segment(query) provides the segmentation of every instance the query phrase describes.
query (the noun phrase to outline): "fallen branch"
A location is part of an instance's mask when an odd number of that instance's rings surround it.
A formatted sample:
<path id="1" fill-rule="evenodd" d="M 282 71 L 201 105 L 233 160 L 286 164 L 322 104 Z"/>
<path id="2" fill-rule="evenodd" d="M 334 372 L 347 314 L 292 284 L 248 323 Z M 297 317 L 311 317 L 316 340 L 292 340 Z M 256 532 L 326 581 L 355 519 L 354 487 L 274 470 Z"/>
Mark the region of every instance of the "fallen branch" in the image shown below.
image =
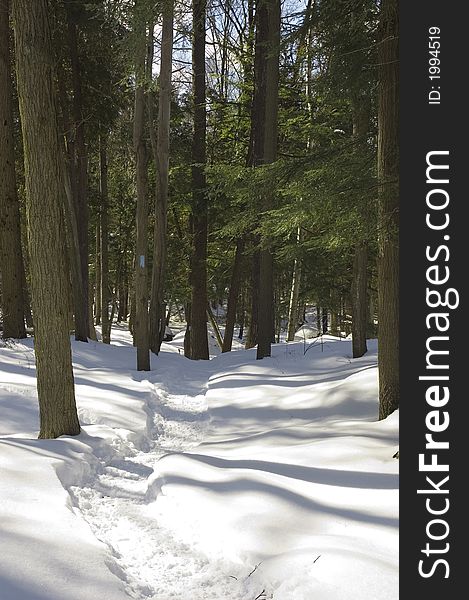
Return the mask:
<path id="1" fill-rule="evenodd" d="M 250 577 L 257 569 L 262 563 L 262 560 L 261 562 L 257 564 L 254 568 L 248 575 L 246 578 L 246 579 Z"/>

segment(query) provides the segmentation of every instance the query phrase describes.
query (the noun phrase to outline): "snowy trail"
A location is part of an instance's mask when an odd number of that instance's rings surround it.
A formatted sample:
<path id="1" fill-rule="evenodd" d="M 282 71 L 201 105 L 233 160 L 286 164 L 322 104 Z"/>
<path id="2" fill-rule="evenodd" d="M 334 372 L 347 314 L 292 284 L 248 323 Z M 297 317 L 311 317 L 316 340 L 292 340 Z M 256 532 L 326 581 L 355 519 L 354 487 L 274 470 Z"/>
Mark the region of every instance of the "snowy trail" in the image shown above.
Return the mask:
<path id="1" fill-rule="evenodd" d="M 174 532 L 159 523 L 154 510 L 149 511 L 149 502 L 154 500 L 154 493 L 148 498 L 148 479 L 157 469 L 158 460 L 164 455 L 187 451 L 197 446 L 202 440 L 207 424 L 207 403 L 204 393 L 193 395 L 172 394 L 152 383 L 146 382 L 149 386 L 148 397 L 148 406 L 152 413 L 151 427 L 153 443 L 149 451 L 134 449 L 130 456 L 122 456 L 118 453 L 110 460 L 102 460 L 101 468 L 95 480 L 86 487 L 71 487 L 70 491 L 75 504 L 91 527 L 96 537 L 110 548 L 116 563 L 109 568 L 124 582 L 128 596 L 137 599 L 165 600 L 186 598 L 205 600 L 226 597 L 235 600 L 245 598 L 242 585 L 237 584 L 239 565 L 227 565 L 225 561 L 217 561 L 205 555 L 201 549 L 178 538 Z M 199 382 L 200 392 L 205 392 L 206 385 Z M 191 381 L 192 393 L 198 382 Z M 178 390 L 184 389 L 184 384 L 179 381 Z"/>
<path id="2" fill-rule="evenodd" d="M 398 597 L 398 462 L 393 458 L 398 444 L 398 413 L 377 422 L 377 343 L 371 343 L 367 356 L 351 361 L 349 342 L 330 337 L 306 354 L 302 343 L 274 345 L 272 358 L 256 362 L 254 350 L 222 354 L 208 362 L 188 361 L 177 351 L 183 339 L 166 345 L 147 374 L 135 372 L 135 350 L 127 330 L 113 329 L 113 345 L 72 343 L 78 408 L 83 430 L 79 437 L 37 441 L 38 415 L 32 343 L 31 339 L 0 351 L 0 525 L 0 600 L 126 600 L 313 600 L 357 600 L 367 598 L 394 600 Z"/>

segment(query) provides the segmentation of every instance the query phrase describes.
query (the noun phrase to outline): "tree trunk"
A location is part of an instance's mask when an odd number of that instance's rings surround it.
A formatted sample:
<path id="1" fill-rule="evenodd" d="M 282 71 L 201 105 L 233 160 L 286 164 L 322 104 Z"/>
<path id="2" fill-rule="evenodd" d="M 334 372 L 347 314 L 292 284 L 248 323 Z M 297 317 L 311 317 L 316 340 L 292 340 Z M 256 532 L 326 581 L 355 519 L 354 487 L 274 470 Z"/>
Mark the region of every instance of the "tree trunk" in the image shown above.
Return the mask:
<path id="1" fill-rule="evenodd" d="M 109 318 L 109 305 L 110 301 L 109 282 L 109 265 L 108 250 L 109 236 L 108 215 L 109 209 L 108 186 L 107 147 L 107 141 L 105 135 L 100 135 L 100 192 L 101 200 L 100 223 L 100 245 L 101 255 L 100 264 L 101 268 L 100 279 L 101 303 L 102 342 L 106 344 L 110 344 L 111 330 L 112 323 Z"/>
<path id="2" fill-rule="evenodd" d="M 216 320 L 209 302 L 207 305 L 207 315 L 214 331 L 218 346 L 219 346 L 221 351 L 223 351 L 223 339 L 220 332 L 217 321 Z"/>
<path id="3" fill-rule="evenodd" d="M 368 291 L 368 308 L 367 331 L 367 338 L 371 339 L 375 338 L 377 333 L 375 323 L 375 294 L 370 285 Z"/>
<path id="4" fill-rule="evenodd" d="M 206 309 L 208 300 L 207 295 L 207 247 L 208 225 L 208 205 L 205 168 L 206 164 L 206 101 L 205 78 L 206 74 L 205 61 L 205 40 L 206 0 L 193 0 L 193 47 L 192 51 L 193 69 L 194 123 L 192 153 L 192 212 L 193 250 L 191 260 L 191 325 L 190 334 L 191 358 L 196 360 L 209 358 Z"/>
<path id="5" fill-rule="evenodd" d="M 301 274 L 301 265 L 297 257 L 294 262 L 289 308 L 288 326 L 287 341 L 289 342 L 294 341 L 294 338 L 298 324 L 298 317 L 299 297 Z M 297 238 L 297 242 L 299 246 L 301 239 L 301 230 L 298 226 Z"/>
<path id="6" fill-rule="evenodd" d="M 186 324 L 186 329 L 184 339 L 184 356 L 187 358 L 191 358 L 191 308 L 190 303 L 186 303 L 184 307 L 185 318 Z"/>
<path id="7" fill-rule="evenodd" d="M 87 304 L 83 302 L 82 264 L 80 254 L 80 241 L 78 219 L 78 187 L 77 183 L 76 146 L 75 136 L 69 114 L 64 71 L 59 62 L 57 77 L 59 97 L 62 113 L 61 131 L 66 132 L 64 137 L 66 144 L 62 165 L 67 201 L 64 206 L 65 224 L 67 233 L 66 238 L 72 290 L 73 312 L 75 335 L 75 340 L 88 342 L 89 329 L 87 313 Z"/>
<path id="8" fill-rule="evenodd" d="M 380 26 L 380 41 L 378 48 L 379 78 L 378 101 L 378 177 L 379 181 L 378 250 L 378 307 L 379 329 L 378 340 L 379 348 L 379 418 L 384 419 L 399 407 L 399 256 L 398 239 L 399 217 L 399 150 L 398 141 L 399 87 L 399 59 L 398 40 L 399 32 L 397 0 L 383 0 L 381 5 Z"/>
<path id="9" fill-rule="evenodd" d="M 135 327 L 136 303 L 136 298 L 135 291 L 134 287 L 131 287 L 129 292 L 130 300 L 129 323 L 129 330 L 133 338 L 133 346 L 136 346 Z"/>
<path id="10" fill-rule="evenodd" d="M 367 270 L 368 250 L 366 241 L 359 241 L 355 244 L 352 273 L 351 298 L 352 320 L 352 355 L 354 359 L 364 355 L 367 351 L 366 334 L 367 293 L 368 281 Z M 367 144 L 371 107 L 371 102 L 366 90 L 359 90 L 352 95 L 353 117 L 353 136 L 356 141 L 358 151 L 365 153 Z M 360 220 L 365 223 L 368 217 L 363 208 L 360 209 Z"/>
<path id="11" fill-rule="evenodd" d="M 237 304 L 239 295 L 241 280 L 241 274 L 242 258 L 244 247 L 244 240 L 240 238 L 237 242 L 228 298 L 227 312 L 226 317 L 225 331 L 223 341 L 222 352 L 227 352 L 231 351 L 237 310 Z"/>
<path id="12" fill-rule="evenodd" d="M 0 4 L 0 181 L 0 266 L 2 289 L 3 338 L 25 338 L 23 278 L 24 270 L 21 242 L 20 216 L 16 185 L 15 158 L 13 123 L 10 42 L 9 15 L 9 4 L 8 0 Z"/>
<path id="13" fill-rule="evenodd" d="M 96 341 L 97 341 L 97 336 L 96 331 L 94 325 L 94 321 L 92 312 L 93 298 L 93 291 L 92 286 L 89 286 L 89 302 L 88 304 L 90 308 L 89 313 L 89 336 L 91 340 Z M 72 301 L 71 304 L 72 306 Z"/>
<path id="14" fill-rule="evenodd" d="M 75 298 L 75 303 L 79 300 L 82 304 L 83 318 L 87 328 L 87 336 L 79 335 L 80 341 L 87 341 L 89 320 L 88 315 L 89 310 L 88 299 L 89 277 L 88 264 L 89 258 L 88 225 L 89 216 L 88 201 L 87 150 L 85 140 L 85 122 L 83 114 L 83 108 L 81 74 L 81 69 L 78 51 L 78 37 L 72 0 L 65 2 L 67 18 L 67 25 L 73 92 L 73 100 L 72 104 L 74 136 L 75 140 L 72 147 L 74 151 L 71 158 L 75 165 L 74 172 L 76 179 L 71 181 L 72 186 L 75 190 L 76 211 L 81 275 L 81 299 Z"/>
<path id="15" fill-rule="evenodd" d="M 254 103 L 256 114 L 261 117 L 254 133 L 254 161 L 255 166 L 272 163 L 276 160 L 277 152 L 278 91 L 279 81 L 280 23 L 280 0 L 260 0 L 257 7 L 256 16 L 257 23 L 255 59 L 255 82 Z M 274 330 L 273 264 L 273 257 L 269 240 L 265 240 L 260 252 L 260 260 L 258 326 L 258 333 L 257 360 L 271 355 L 271 343 Z M 261 211 L 267 211 L 272 207 L 273 199 L 271 191 L 266 188 L 261 196 Z"/>
<path id="16" fill-rule="evenodd" d="M 95 273 L 95 324 L 100 326 L 101 322 L 101 314 L 102 310 L 101 297 L 101 276 L 102 278 L 101 269 L 101 214 L 98 217 L 98 223 L 96 229 L 96 240 Z"/>
<path id="17" fill-rule="evenodd" d="M 245 349 L 253 348 L 257 344 L 258 338 L 258 328 L 259 288 L 260 266 L 259 267 L 260 257 L 259 253 L 256 249 L 252 257 L 251 282 L 251 298 L 250 315 L 248 333 Z"/>
<path id="18" fill-rule="evenodd" d="M 135 344 L 137 348 L 137 371 L 150 371 L 149 336 L 147 274 L 148 231 L 147 164 L 148 155 L 144 137 L 144 122 L 145 94 L 144 89 L 146 45 L 146 29 L 141 2 L 135 2 L 135 29 L 137 37 L 135 66 L 136 73 L 135 105 L 133 131 L 133 138 L 135 158 L 137 200 L 136 225 L 137 236 L 136 243 L 135 274 L 135 320 L 134 324 L 135 338 Z"/>
<path id="19" fill-rule="evenodd" d="M 328 333 L 328 309 L 324 307 L 323 306 L 322 311 L 321 330 L 323 335 Z"/>
<path id="20" fill-rule="evenodd" d="M 158 355 L 165 332 L 163 307 L 164 301 L 164 283 L 166 256 L 166 243 L 168 192 L 171 94 L 172 57 L 173 41 L 173 1 L 164 5 L 161 48 L 161 62 L 159 82 L 160 88 L 158 110 L 158 129 L 155 160 L 157 173 L 153 265 L 150 310 L 150 349 Z M 153 121 L 149 126 L 153 129 Z"/>
<path id="21" fill-rule="evenodd" d="M 355 245 L 352 276 L 351 295 L 352 321 L 352 354 L 353 358 L 358 358 L 364 355 L 367 351 L 366 335 L 367 317 L 367 256 L 368 254 L 366 241 Z"/>
<path id="22" fill-rule="evenodd" d="M 67 293 L 68 281 L 64 259 L 65 251 L 63 215 L 64 193 L 63 171 L 60 159 L 62 150 L 59 140 L 57 110 L 53 92 L 54 87 L 53 58 L 48 4 L 46 0 L 14 0 L 13 5 L 16 51 L 16 65 L 18 92 L 24 148 L 26 199 L 33 310 L 38 395 L 40 412 L 40 438 L 53 438 L 63 435 L 78 435 L 80 430 L 75 401 L 68 318 L 64 299 Z"/>
<path id="23" fill-rule="evenodd" d="M 245 291 L 244 286 L 241 292 L 241 302 L 238 311 L 238 317 L 237 319 L 239 324 L 238 339 L 242 340 L 244 335 L 245 317 Z"/>

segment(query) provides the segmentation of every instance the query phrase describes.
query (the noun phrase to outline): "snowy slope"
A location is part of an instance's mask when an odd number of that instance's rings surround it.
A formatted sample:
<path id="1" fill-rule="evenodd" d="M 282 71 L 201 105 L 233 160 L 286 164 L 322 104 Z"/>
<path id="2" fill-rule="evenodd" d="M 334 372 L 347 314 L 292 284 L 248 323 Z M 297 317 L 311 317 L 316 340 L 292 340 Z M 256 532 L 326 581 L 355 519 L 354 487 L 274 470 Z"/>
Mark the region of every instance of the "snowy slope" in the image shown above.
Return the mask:
<path id="1" fill-rule="evenodd" d="M 127 331 L 115 329 L 112 346 L 73 343 L 79 414 L 85 430 L 79 437 L 50 441 L 34 440 L 38 427 L 31 342 L 0 349 L 0 527 L 0 599 L 5 600 L 84 600 L 129 598 L 159 600 L 250 600 L 268 598 L 279 600 L 397 599 L 397 461 L 391 458 L 397 447 L 397 412 L 384 422 L 377 422 L 376 346 L 362 359 L 350 360 L 350 342 L 329 337 L 303 354 L 303 343 L 274 345 L 272 358 L 255 362 L 255 350 L 219 355 L 209 362 L 189 362 L 178 352 L 179 338 L 166 345 L 159 357 L 152 357 L 152 373 L 134 372 L 135 356 Z"/>

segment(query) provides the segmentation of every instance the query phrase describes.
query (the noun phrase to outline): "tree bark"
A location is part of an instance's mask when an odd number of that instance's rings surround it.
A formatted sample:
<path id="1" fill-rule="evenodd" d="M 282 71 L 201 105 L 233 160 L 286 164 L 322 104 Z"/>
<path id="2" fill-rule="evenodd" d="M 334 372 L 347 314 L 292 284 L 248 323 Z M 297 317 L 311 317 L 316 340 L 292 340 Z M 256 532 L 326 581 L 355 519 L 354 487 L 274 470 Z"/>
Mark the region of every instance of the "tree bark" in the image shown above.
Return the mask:
<path id="1" fill-rule="evenodd" d="M 260 0 L 257 7 L 256 16 L 257 25 L 255 59 L 255 81 L 254 104 L 257 114 L 263 116 L 254 134 L 254 156 L 255 166 L 272 163 L 276 160 L 277 152 L 278 91 L 279 83 L 280 21 L 280 0 Z M 260 250 L 259 302 L 258 317 L 258 333 L 257 360 L 271 355 L 271 345 L 274 328 L 273 260 L 272 253 L 269 240 L 265 240 Z M 261 212 L 268 210 L 272 207 L 273 200 L 271 190 L 265 190 L 261 197 Z"/>
<path id="2" fill-rule="evenodd" d="M 353 358 L 358 358 L 364 355 L 367 351 L 366 335 L 367 317 L 367 268 L 368 254 L 366 241 L 355 245 L 352 275 L 351 296 L 352 320 L 352 354 Z"/>
<path id="3" fill-rule="evenodd" d="M 259 287 L 260 267 L 259 263 L 260 259 L 259 251 L 255 250 L 252 257 L 251 276 L 251 290 L 249 324 L 246 345 L 246 349 L 252 348 L 257 345 L 258 337 L 258 324 L 259 302 Z"/>
<path id="4" fill-rule="evenodd" d="M 64 299 L 67 293 L 68 275 L 65 270 L 65 250 L 63 213 L 64 197 L 63 169 L 60 158 L 62 150 L 59 140 L 57 111 L 54 93 L 53 57 L 49 16 L 49 7 L 46 0 L 14 0 L 13 6 L 16 52 L 16 65 L 18 92 L 24 148 L 26 196 L 29 254 L 31 263 L 31 278 L 38 394 L 40 413 L 40 438 L 53 438 L 63 435 L 76 435 L 81 432 L 76 409 L 67 311 Z"/>
<path id="5" fill-rule="evenodd" d="M 101 276 L 102 278 L 101 269 L 101 216 L 99 213 L 98 219 L 98 223 L 96 229 L 95 272 L 95 322 L 96 326 L 101 324 L 101 314 L 102 310 L 101 297 Z"/>
<path id="6" fill-rule="evenodd" d="M 159 82 L 158 128 L 155 159 L 157 174 L 155 209 L 154 247 L 150 311 L 150 349 L 158 355 L 164 335 L 164 282 L 166 257 L 167 211 L 168 201 L 170 125 L 171 91 L 173 35 L 173 4 L 172 0 L 166 4 L 163 14 L 161 52 L 161 62 Z M 154 127 L 151 121 L 150 128 Z"/>
<path id="7" fill-rule="evenodd" d="M 355 245 L 352 272 L 351 298 L 352 320 L 352 357 L 357 358 L 363 356 L 367 351 L 366 335 L 367 323 L 367 299 L 368 277 L 367 269 L 368 257 L 367 241 L 358 241 Z M 364 153 L 366 149 L 369 126 L 371 106 L 370 98 L 366 95 L 367 90 L 359 90 L 352 95 L 353 117 L 353 136 L 356 141 L 358 151 Z M 360 209 L 360 220 L 365 223 L 368 217 L 363 208 Z"/>
<path id="8" fill-rule="evenodd" d="M 328 333 L 328 328 L 329 330 L 328 323 L 328 308 L 323 307 L 322 309 L 321 330 L 323 335 Z"/>
<path id="9" fill-rule="evenodd" d="M 137 235 L 136 244 L 135 273 L 135 320 L 134 324 L 135 338 L 135 344 L 137 348 L 137 371 L 150 371 L 149 336 L 147 275 L 148 269 L 147 259 L 148 249 L 148 228 L 147 167 L 148 155 L 144 137 L 145 94 L 144 89 L 146 45 L 146 26 L 141 3 L 135 1 L 135 30 L 137 37 L 135 66 L 136 74 L 135 104 L 133 130 L 133 137 L 135 160 L 137 199 L 136 224 Z"/>
<path id="10" fill-rule="evenodd" d="M 100 262 L 101 270 L 100 276 L 101 306 L 102 342 L 106 344 L 110 344 L 112 322 L 109 317 L 110 290 L 109 281 L 109 259 L 108 254 L 109 234 L 108 215 L 109 209 L 108 186 L 107 147 L 107 141 L 105 135 L 100 135 L 100 192 L 101 200 L 100 223 L 100 242 L 101 258 Z"/>
<path id="11" fill-rule="evenodd" d="M 381 5 L 380 24 L 380 42 L 378 46 L 379 77 L 378 100 L 378 177 L 379 181 L 378 250 L 378 308 L 379 330 L 378 336 L 379 350 L 379 418 L 384 419 L 399 407 L 399 250 L 398 246 L 399 228 L 399 147 L 398 143 L 399 87 L 399 51 L 398 47 L 399 25 L 398 5 L 397 0 L 383 0 Z"/>
<path id="12" fill-rule="evenodd" d="M 237 242 L 228 298 L 225 331 L 223 341 L 222 352 L 227 352 L 231 351 L 237 310 L 237 304 L 240 290 L 241 278 L 241 273 L 242 259 L 244 247 L 244 240 L 240 238 Z"/>
<path id="13" fill-rule="evenodd" d="M 59 98 L 62 110 L 62 129 L 65 133 L 64 139 L 66 143 L 62 165 L 66 196 L 66 202 L 64 206 L 68 259 L 71 281 L 75 339 L 79 341 L 87 342 L 90 333 L 86 305 L 83 301 L 83 289 L 82 270 L 80 252 L 80 242 L 77 206 L 78 202 L 77 197 L 77 173 L 75 155 L 75 138 L 68 109 L 63 69 L 59 65 L 57 81 L 58 81 Z"/>
<path id="14" fill-rule="evenodd" d="M 216 320 L 209 302 L 207 305 L 207 315 L 214 331 L 218 346 L 223 352 L 223 339 L 220 332 L 217 321 Z"/>
<path id="15" fill-rule="evenodd" d="M 185 318 L 186 324 L 186 329 L 184 339 L 184 356 L 187 358 L 191 358 L 191 308 L 190 303 L 186 303 L 184 307 Z"/>
<path id="16" fill-rule="evenodd" d="M 94 321 L 92 312 L 93 298 L 93 290 L 91 285 L 89 288 L 89 302 L 88 304 L 90 308 L 89 313 L 89 336 L 91 340 L 96 341 L 97 341 L 97 336 L 96 331 L 94 325 Z M 72 306 L 72 301 L 71 304 Z"/>
<path id="17" fill-rule="evenodd" d="M 9 14 L 9 2 L 6 0 L 0 4 L 0 232 L 0 267 L 2 287 L 3 338 L 26 338 L 26 332 L 24 318 L 24 294 L 23 287 L 24 267 L 21 243 L 20 216 L 16 184 L 12 96 Z"/>
<path id="18" fill-rule="evenodd" d="M 89 285 L 89 272 L 88 268 L 89 254 L 88 229 L 89 214 L 88 205 L 88 194 L 87 151 L 85 139 L 85 122 L 83 112 L 83 107 L 81 73 L 81 68 L 78 51 L 78 38 L 77 27 L 73 10 L 72 0 L 67 0 L 66 5 L 68 39 L 70 54 L 70 62 L 72 75 L 73 97 L 72 107 L 74 135 L 73 154 L 71 158 L 75 167 L 73 173 L 76 177 L 70 181 L 75 191 L 76 211 L 80 262 L 81 276 L 81 298 L 83 317 L 87 330 L 87 336 L 79 335 L 78 340 L 87 342 L 89 333 L 88 329 L 89 295 L 88 291 Z M 79 298 L 75 298 L 76 303 Z"/>
<path id="19" fill-rule="evenodd" d="M 245 315 L 245 291 L 244 286 L 241 290 L 241 302 L 237 312 L 239 313 L 237 319 L 239 324 L 238 339 L 242 340 L 244 335 Z"/>
<path id="20" fill-rule="evenodd" d="M 206 74 L 205 59 L 205 40 L 206 0 L 193 0 L 193 46 L 192 50 L 193 72 L 194 118 L 192 152 L 192 222 L 193 244 L 190 281 L 191 285 L 191 324 L 190 336 L 191 358 L 195 360 L 209 360 L 206 307 L 208 302 L 207 293 L 207 248 L 208 226 L 208 204 L 205 169 L 206 165 L 206 99 L 205 78 Z"/>

